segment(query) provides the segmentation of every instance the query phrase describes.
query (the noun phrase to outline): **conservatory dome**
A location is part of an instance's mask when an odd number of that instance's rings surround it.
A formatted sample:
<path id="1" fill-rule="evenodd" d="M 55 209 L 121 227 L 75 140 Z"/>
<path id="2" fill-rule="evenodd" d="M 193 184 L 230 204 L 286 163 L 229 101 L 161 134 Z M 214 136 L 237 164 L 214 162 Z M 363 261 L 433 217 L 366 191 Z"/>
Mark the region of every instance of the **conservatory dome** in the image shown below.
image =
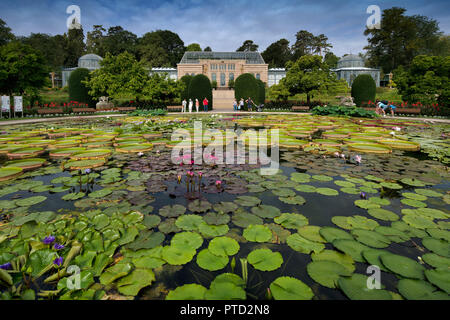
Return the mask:
<path id="1" fill-rule="evenodd" d="M 100 69 L 100 61 L 104 59 L 103 58 L 95 54 L 87 54 L 79 58 L 78 63 L 78 67 L 81 68 L 86 68 L 90 70 Z"/>
<path id="2" fill-rule="evenodd" d="M 365 66 L 363 58 L 362 58 L 357 55 L 349 54 L 340 59 L 337 64 L 337 68 L 360 68 Z"/>

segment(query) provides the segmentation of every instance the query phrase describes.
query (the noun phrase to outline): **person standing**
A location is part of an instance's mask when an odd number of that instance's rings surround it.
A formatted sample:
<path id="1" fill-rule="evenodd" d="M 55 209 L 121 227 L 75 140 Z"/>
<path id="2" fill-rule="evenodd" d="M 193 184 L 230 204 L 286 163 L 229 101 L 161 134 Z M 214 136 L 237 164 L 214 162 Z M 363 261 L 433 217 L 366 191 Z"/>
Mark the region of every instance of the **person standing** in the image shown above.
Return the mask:
<path id="1" fill-rule="evenodd" d="M 192 99 L 189 99 L 189 103 L 188 107 L 189 109 L 189 113 L 193 112 L 192 111 L 193 103 Z"/>
<path id="2" fill-rule="evenodd" d="M 244 104 L 244 100 L 242 97 L 240 100 L 239 106 L 239 110 L 243 110 Z"/>
<path id="3" fill-rule="evenodd" d="M 187 102 L 185 98 L 182 102 L 182 112 L 185 113 L 186 111 Z"/>
<path id="4" fill-rule="evenodd" d="M 204 112 L 208 112 L 208 104 L 209 102 L 205 96 L 205 99 L 203 101 Z"/>
<path id="5" fill-rule="evenodd" d="M 234 99 L 233 104 L 234 111 L 237 111 L 238 110 L 238 106 L 237 101 L 238 100 Z"/>
<path id="6" fill-rule="evenodd" d="M 195 99 L 195 102 L 196 112 L 199 112 L 199 103 L 198 99 Z"/>
<path id="7" fill-rule="evenodd" d="M 245 101 L 248 103 L 248 111 L 252 111 L 252 108 L 253 102 L 250 97 Z"/>

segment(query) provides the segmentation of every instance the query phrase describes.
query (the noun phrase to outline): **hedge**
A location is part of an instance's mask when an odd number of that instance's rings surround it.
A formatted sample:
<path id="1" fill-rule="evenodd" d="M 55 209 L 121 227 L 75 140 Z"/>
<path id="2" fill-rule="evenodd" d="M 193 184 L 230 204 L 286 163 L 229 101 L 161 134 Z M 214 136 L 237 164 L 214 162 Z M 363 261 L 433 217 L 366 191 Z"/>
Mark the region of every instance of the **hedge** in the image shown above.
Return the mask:
<path id="1" fill-rule="evenodd" d="M 184 89 L 181 93 L 181 101 L 185 99 L 187 100 L 189 99 L 188 95 L 189 85 L 193 77 L 194 76 L 189 75 L 185 75 L 180 78 L 180 81 L 184 82 L 185 86 L 185 91 Z"/>
<path id="2" fill-rule="evenodd" d="M 208 106 L 208 110 L 212 110 L 213 104 L 212 93 L 212 89 L 210 81 L 207 76 L 202 74 L 194 76 L 190 82 L 188 92 L 188 99 L 192 99 L 194 103 L 195 108 L 195 99 L 199 99 L 200 106 L 199 110 L 203 110 L 203 101 L 205 97 L 209 100 Z"/>
<path id="3" fill-rule="evenodd" d="M 259 105 L 263 103 L 264 103 L 265 99 L 265 84 L 262 80 L 258 79 L 256 80 L 258 87 L 258 95 L 256 100 L 255 101 L 256 104 Z"/>
<path id="4" fill-rule="evenodd" d="M 259 87 L 258 83 L 256 79 L 253 75 L 249 73 L 245 73 L 236 78 L 235 83 L 235 97 L 238 102 L 242 98 L 246 100 L 250 97 L 254 103 L 258 104 L 259 96 Z M 244 105 L 247 106 L 247 103 Z"/>
<path id="5" fill-rule="evenodd" d="M 81 82 L 88 79 L 90 75 L 90 71 L 85 68 L 78 68 L 71 73 L 68 81 L 69 91 L 69 97 L 70 101 L 73 101 L 85 103 L 89 105 L 89 107 L 95 107 L 95 101 L 88 93 L 89 89 Z"/>
<path id="6" fill-rule="evenodd" d="M 357 76 L 353 82 L 351 90 L 351 95 L 354 99 L 354 103 L 359 107 L 361 106 L 363 102 L 371 101 L 375 100 L 376 92 L 376 86 L 375 82 L 372 77 L 368 74 L 362 74 Z"/>

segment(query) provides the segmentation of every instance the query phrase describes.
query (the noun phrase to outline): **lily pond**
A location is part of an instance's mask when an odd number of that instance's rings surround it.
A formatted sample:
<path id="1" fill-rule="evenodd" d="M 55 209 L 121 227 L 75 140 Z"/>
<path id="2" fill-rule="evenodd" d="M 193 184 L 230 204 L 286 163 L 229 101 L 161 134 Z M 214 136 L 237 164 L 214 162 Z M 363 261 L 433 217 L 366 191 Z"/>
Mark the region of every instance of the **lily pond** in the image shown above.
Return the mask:
<path id="1" fill-rule="evenodd" d="M 0 128 L 0 206 L 0 299 L 97 299 L 110 300 L 133 299 L 214 299 L 338 300 L 343 299 L 450 299 L 450 185 L 448 165 L 450 161 L 450 125 L 408 120 L 325 117 L 295 114 L 291 115 L 185 117 L 181 116 L 102 118 L 67 122 L 59 121 Z M 181 164 L 172 162 L 172 150 L 179 142 L 170 140 L 175 129 L 193 130 L 195 120 L 201 120 L 204 130 L 208 128 L 223 132 L 227 129 L 279 129 L 279 169 L 275 175 L 261 175 L 261 164 L 210 164 L 185 161 Z M 225 144 L 236 144 L 235 138 L 225 140 Z M 180 158 L 190 160 L 190 154 L 182 154 Z"/>

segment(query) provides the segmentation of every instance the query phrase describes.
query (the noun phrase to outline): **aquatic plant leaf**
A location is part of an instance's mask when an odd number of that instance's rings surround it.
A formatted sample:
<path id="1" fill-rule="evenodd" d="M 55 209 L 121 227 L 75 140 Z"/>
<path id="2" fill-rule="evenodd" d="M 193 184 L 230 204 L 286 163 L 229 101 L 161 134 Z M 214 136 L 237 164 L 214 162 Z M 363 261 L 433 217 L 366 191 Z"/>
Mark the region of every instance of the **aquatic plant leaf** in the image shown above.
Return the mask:
<path id="1" fill-rule="evenodd" d="M 418 194 L 428 197 L 443 197 L 443 194 L 434 190 L 430 189 L 415 189 L 414 191 Z"/>
<path id="2" fill-rule="evenodd" d="M 151 229 L 151 228 L 155 227 L 161 223 L 161 219 L 159 216 L 155 215 L 146 215 L 144 218 L 143 223 L 147 228 Z"/>
<path id="3" fill-rule="evenodd" d="M 385 221 L 395 221 L 399 220 L 399 216 L 393 212 L 385 209 L 379 208 L 370 208 L 372 209 L 368 209 L 368 214 L 375 218 Z"/>
<path id="4" fill-rule="evenodd" d="M 186 212 L 186 208 L 184 206 L 177 204 L 173 205 L 167 205 L 159 209 L 159 215 L 164 216 L 162 217 L 167 217 L 171 218 L 180 216 Z"/>
<path id="5" fill-rule="evenodd" d="M 300 192 L 311 193 L 316 192 L 316 187 L 312 186 L 313 185 L 302 184 L 300 185 L 295 186 L 295 190 L 299 191 Z"/>
<path id="6" fill-rule="evenodd" d="M 84 270 L 79 273 L 80 286 L 79 289 L 87 290 L 94 282 L 94 280 L 92 272 L 87 270 Z M 68 283 L 69 279 L 70 278 L 67 277 L 60 279 L 57 285 L 58 290 L 68 289 Z"/>
<path id="7" fill-rule="evenodd" d="M 388 247 L 391 242 L 387 237 L 381 234 L 374 231 L 362 229 L 354 229 L 351 231 L 352 235 L 356 238 L 356 240 L 362 243 L 371 247 L 378 248 L 383 248 Z"/>
<path id="8" fill-rule="evenodd" d="M 351 256 L 334 250 L 328 250 L 326 249 L 318 253 L 313 252 L 311 255 L 311 259 L 314 261 L 332 261 L 344 267 L 349 273 L 353 273 L 355 269 L 355 263 Z"/>
<path id="9" fill-rule="evenodd" d="M 274 220 L 276 223 L 281 225 L 286 228 L 291 229 L 298 229 L 308 224 L 308 219 L 304 216 L 300 214 L 292 213 L 284 213 L 280 216 L 275 218 Z"/>
<path id="10" fill-rule="evenodd" d="M 364 262 L 365 260 L 362 255 L 363 250 L 371 249 L 369 247 L 359 242 L 354 240 L 342 239 L 337 239 L 332 242 L 333 246 L 342 252 L 343 252 L 349 255 L 357 262 Z"/>
<path id="11" fill-rule="evenodd" d="M 352 300 L 392 300 L 391 294 L 387 291 L 382 289 L 372 290 L 367 290 L 367 283 L 368 277 L 364 275 L 360 274 L 354 274 L 350 277 L 343 277 L 339 278 L 338 283 L 339 288 L 343 291 L 348 298 Z"/>
<path id="12" fill-rule="evenodd" d="M 251 196 L 239 196 L 233 201 L 237 204 L 242 206 L 246 206 L 253 207 L 261 203 L 261 201 L 259 198 Z"/>
<path id="13" fill-rule="evenodd" d="M 332 261 L 322 260 L 320 261 L 313 261 L 307 265 L 307 270 L 308 274 L 313 280 L 317 282 L 323 286 L 330 288 L 337 288 L 337 282 L 341 276 L 351 276 L 352 272 L 349 272 L 344 266 Z"/>
<path id="14" fill-rule="evenodd" d="M 400 180 L 402 183 L 410 186 L 418 187 L 422 187 L 426 186 L 426 183 L 418 179 L 410 178 L 404 178 Z"/>
<path id="15" fill-rule="evenodd" d="M 216 204 L 215 203 L 213 209 L 218 212 L 221 213 L 227 213 L 234 212 L 238 207 L 235 203 L 231 202 L 220 202 Z"/>
<path id="16" fill-rule="evenodd" d="M 366 218 L 367 217 L 356 215 L 347 218 L 347 220 L 348 224 L 352 226 L 352 228 L 356 228 L 370 230 L 374 230 L 379 224 L 375 220 Z"/>
<path id="17" fill-rule="evenodd" d="M 352 225 L 350 225 L 348 221 L 348 217 L 344 216 L 333 216 L 331 219 L 332 222 L 339 227 L 347 230 L 351 230 L 353 228 Z"/>
<path id="18" fill-rule="evenodd" d="M 447 269 L 442 268 L 440 269 L 434 269 L 425 270 L 425 275 L 428 281 L 445 292 L 450 295 L 450 271 Z"/>
<path id="19" fill-rule="evenodd" d="M 380 205 L 376 203 L 372 202 L 368 200 L 364 200 L 360 199 L 359 200 L 355 200 L 354 203 L 357 206 L 361 208 L 366 209 L 380 208 Z"/>
<path id="20" fill-rule="evenodd" d="M 268 205 L 260 205 L 253 207 L 251 210 L 252 213 L 262 218 L 274 218 L 280 215 L 281 213 L 280 209 L 279 209 L 276 207 Z"/>
<path id="21" fill-rule="evenodd" d="M 234 224 L 239 227 L 244 228 L 249 227 L 247 226 L 251 225 L 263 224 L 263 219 L 255 215 L 248 213 L 244 211 L 238 211 L 233 214 L 232 219 L 233 224 Z"/>
<path id="22" fill-rule="evenodd" d="M 331 243 L 332 242 L 336 239 L 348 239 L 353 240 L 353 236 L 347 232 L 343 230 L 337 228 L 331 227 L 324 227 L 320 228 L 319 233 L 326 241 Z"/>
<path id="23" fill-rule="evenodd" d="M 382 254 L 379 256 L 381 261 L 386 268 L 391 271 L 403 277 L 407 278 L 420 279 L 424 279 L 424 274 L 425 268 L 420 264 L 414 260 L 407 257 L 390 253 Z"/>
<path id="24" fill-rule="evenodd" d="M 269 249 L 256 249 L 249 253 L 247 259 L 250 264 L 256 269 L 263 271 L 272 271 L 277 269 L 281 266 L 283 262 L 283 258 L 279 252 L 274 252 Z"/>
<path id="25" fill-rule="evenodd" d="M 426 229 L 427 233 L 432 237 L 436 239 L 442 239 L 450 242 L 450 231 L 440 229 L 436 228 L 430 228 Z"/>
<path id="26" fill-rule="evenodd" d="M 250 225 L 243 231 L 243 235 L 246 240 L 256 242 L 268 242 L 272 237 L 272 233 L 270 229 L 266 226 L 262 225 Z"/>
<path id="27" fill-rule="evenodd" d="M 441 256 L 445 257 L 450 258 L 450 242 L 445 240 L 441 240 L 428 237 L 426 237 L 422 239 L 422 243 L 424 247 L 433 252 Z"/>
<path id="28" fill-rule="evenodd" d="M 218 282 L 216 283 L 212 283 L 210 289 L 206 291 L 205 296 L 206 301 L 207 300 L 246 300 L 246 294 L 245 290 L 241 287 L 231 282 Z"/>
<path id="29" fill-rule="evenodd" d="M 34 251 L 34 252 L 30 254 L 29 258 L 30 264 L 32 270 L 31 275 L 34 277 L 38 276 L 42 271 L 52 264 L 54 259 L 57 257 L 57 253 L 54 251 L 50 249 L 42 249 L 40 250 Z"/>
<path id="30" fill-rule="evenodd" d="M 450 266 L 450 258 L 444 257 L 441 256 L 434 253 L 427 253 L 422 256 L 423 261 L 424 261 L 431 266 L 435 268 L 449 268 Z"/>
<path id="31" fill-rule="evenodd" d="M 438 291 L 434 286 L 427 282 L 422 280 L 412 279 L 399 279 L 397 286 L 398 290 L 402 296 L 409 300 L 450 300 L 449 295 L 441 291 Z"/>
<path id="32" fill-rule="evenodd" d="M 142 269 L 138 268 L 133 270 L 130 274 L 120 279 L 117 283 L 117 288 L 120 293 L 125 295 L 132 296 L 136 296 L 142 288 L 149 286 L 155 280 L 155 276 L 152 270 L 146 269 Z"/>
<path id="33" fill-rule="evenodd" d="M 317 253 L 321 252 L 325 247 L 325 245 L 321 243 L 316 242 L 303 238 L 300 234 L 296 233 L 291 235 L 287 238 L 286 242 L 292 249 L 302 253 L 308 254 L 312 252 L 313 250 L 316 254 Z"/>
<path id="34" fill-rule="evenodd" d="M 229 237 L 224 236 L 222 237 L 217 237 L 211 240 L 209 244 L 208 248 L 210 252 L 217 256 L 229 256 L 234 255 L 238 252 L 240 248 L 239 243 L 235 240 Z"/>
<path id="35" fill-rule="evenodd" d="M 22 207 L 26 207 L 30 206 L 35 205 L 44 201 L 48 198 L 44 196 L 34 196 L 27 198 L 18 200 L 14 203 L 18 206 Z"/>
<path id="36" fill-rule="evenodd" d="M 107 285 L 122 277 L 127 275 L 132 269 L 132 265 L 130 263 L 124 262 L 120 262 L 105 270 L 100 276 L 100 283 L 104 285 Z"/>
<path id="37" fill-rule="evenodd" d="M 176 222 L 176 226 L 185 231 L 193 231 L 198 230 L 199 226 L 202 222 L 204 222 L 201 216 L 194 215 L 190 214 L 192 215 L 183 215 L 177 218 Z"/>
<path id="38" fill-rule="evenodd" d="M 214 254 L 208 249 L 204 249 L 198 253 L 197 258 L 196 260 L 198 265 L 202 268 L 206 270 L 212 271 L 216 271 L 222 269 L 228 264 L 229 260 L 228 256 L 219 256 Z"/>
<path id="39" fill-rule="evenodd" d="M 290 277 L 279 277 L 273 281 L 270 285 L 270 289 L 275 300 L 311 300 L 314 296 L 314 294 L 310 287 L 309 287 L 301 281 L 297 279 Z"/>
<path id="40" fill-rule="evenodd" d="M 405 204 L 406 205 L 418 208 L 423 208 L 427 206 L 427 204 L 423 202 L 417 200 L 409 199 L 401 199 L 401 203 Z"/>
<path id="41" fill-rule="evenodd" d="M 150 249 L 156 247 L 161 244 L 164 240 L 165 239 L 165 235 L 163 233 L 159 232 L 155 232 L 151 230 L 144 230 L 139 233 L 139 235 L 133 242 L 128 244 L 127 248 L 135 251 L 141 249 Z"/>
<path id="42" fill-rule="evenodd" d="M 178 246 L 165 246 L 162 250 L 162 258 L 168 263 L 172 265 L 183 265 L 191 261 L 195 255 L 197 250 L 185 248 L 182 248 Z"/>
<path id="43" fill-rule="evenodd" d="M 313 175 L 311 178 L 315 180 L 317 180 L 323 182 L 332 181 L 333 179 L 334 178 L 324 175 Z"/>
<path id="44" fill-rule="evenodd" d="M 321 227 L 317 226 L 308 225 L 302 227 L 298 229 L 298 233 L 303 237 L 306 239 L 311 241 L 324 243 L 327 241 L 320 235 L 320 231 Z"/>
<path id="45" fill-rule="evenodd" d="M 112 189 L 104 188 L 93 192 L 88 195 L 91 198 L 102 198 L 106 197 L 112 193 L 113 191 Z"/>
<path id="46" fill-rule="evenodd" d="M 195 212 L 201 212 L 199 213 L 205 212 L 211 209 L 212 207 L 212 206 L 208 201 L 202 200 L 197 199 L 190 203 L 189 202 L 188 208 L 190 211 Z"/>
<path id="47" fill-rule="evenodd" d="M 196 284 L 185 284 L 187 285 L 180 286 L 178 287 L 174 290 L 169 291 L 168 295 L 166 296 L 166 300 L 202 300 L 205 298 L 205 294 L 207 290 L 206 288 L 200 285 Z"/>
<path id="48" fill-rule="evenodd" d="M 195 250 L 199 248 L 203 243 L 203 239 L 198 233 L 192 232 L 181 232 L 174 235 L 171 241 L 171 245 L 174 246 L 178 246 L 181 248 L 187 248 Z"/>
<path id="49" fill-rule="evenodd" d="M 432 228 L 436 228 L 437 226 L 433 221 L 417 214 L 407 214 L 402 217 L 402 220 L 411 226 L 415 228 L 422 229 Z"/>
<path id="50" fill-rule="evenodd" d="M 399 190 L 403 188 L 402 186 L 396 183 L 388 182 L 381 182 L 380 185 L 385 188 L 395 190 Z"/>
<path id="51" fill-rule="evenodd" d="M 230 217 L 229 215 L 225 213 L 209 212 L 203 216 L 203 219 L 207 224 L 212 225 L 217 225 L 228 224 L 229 220 L 230 222 Z"/>
<path id="52" fill-rule="evenodd" d="M 198 229 L 203 236 L 208 237 L 213 237 L 225 235 L 229 230 L 229 228 L 226 224 L 220 225 L 209 225 L 203 221 L 199 224 Z"/>

